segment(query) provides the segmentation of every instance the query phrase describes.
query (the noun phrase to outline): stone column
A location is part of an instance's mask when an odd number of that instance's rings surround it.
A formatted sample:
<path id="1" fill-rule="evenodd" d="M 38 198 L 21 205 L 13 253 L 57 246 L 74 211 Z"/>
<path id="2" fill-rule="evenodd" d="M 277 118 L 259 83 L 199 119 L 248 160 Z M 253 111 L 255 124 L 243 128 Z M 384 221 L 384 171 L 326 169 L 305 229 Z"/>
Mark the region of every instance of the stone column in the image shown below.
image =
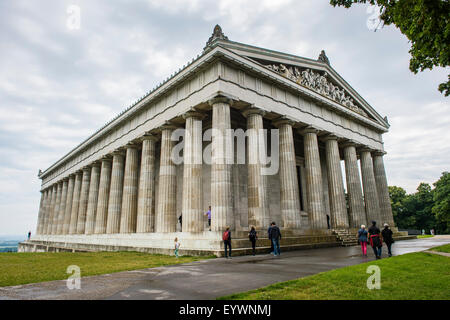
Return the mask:
<path id="1" fill-rule="evenodd" d="M 102 159 L 101 168 L 99 187 L 97 206 L 96 210 L 95 231 L 94 229 L 95 234 L 104 234 L 106 233 L 108 206 L 110 190 L 111 179 L 112 163 L 109 158 Z"/>
<path id="2" fill-rule="evenodd" d="M 303 141 L 304 143 L 305 165 L 307 188 L 308 211 L 311 229 L 326 229 L 327 227 L 326 215 L 323 206 L 323 197 L 322 174 L 317 136 L 317 130 L 313 128 L 306 128 L 301 132 L 304 137 Z"/>
<path id="3" fill-rule="evenodd" d="M 204 228 L 204 222 L 202 206 L 202 158 L 203 154 L 202 149 L 202 123 L 203 115 L 194 111 L 190 111 L 183 115 L 186 120 L 186 126 L 184 142 L 184 170 L 183 179 L 182 212 L 182 232 L 201 232 Z"/>
<path id="4" fill-rule="evenodd" d="M 49 234 L 49 228 L 51 216 L 52 203 L 53 193 L 53 187 L 51 187 L 47 189 L 47 193 L 46 210 L 44 221 L 43 232 L 43 234 Z"/>
<path id="5" fill-rule="evenodd" d="M 61 201 L 62 189 L 62 182 L 58 182 L 57 184 L 57 188 L 55 202 L 53 211 L 52 224 L 51 234 L 55 235 L 57 234 L 58 222 L 59 215 L 60 211 L 59 210 Z"/>
<path id="6" fill-rule="evenodd" d="M 232 168 L 231 164 L 233 160 L 233 155 L 231 134 L 230 107 L 232 100 L 223 97 L 219 97 L 208 101 L 212 108 L 212 123 L 211 164 L 211 231 L 223 231 L 228 226 L 232 227 L 233 214 L 232 209 Z"/>
<path id="7" fill-rule="evenodd" d="M 70 175 L 69 178 L 68 184 L 66 201 L 64 217 L 63 225 L 62 234 L 69 234 L 71 215 L 72 208 L 74 189 L 75 179 L 75 175 Z"/>
<path id="8" fill-rule="evenodd" d="M 360 157 L 362 178 L 364 193 L 364 199 L 367 219 L 369 225 L 374 219 L 376 222 L 379 227 L 381 222 L 380 215 L 379 202 L 373 167 L 373 163 L 371 155 L 371 150 L 367 148 L 362 148 Z"/>
<path id="9" fill-rule="evenodd" d="M 154 224 L 155 218 L 155 212 L 154 208 L 155 202 L 154 196 L 155 188 L 155 146 L 157 139 L 154 135 L 145 135 L 142 139 L 142 147 L 141 164 L 138 197 L 137 222 L 136 231 L 138 233 L 143 233 L 154 232 L 155 228 Z"/>
<path id="10" fill-rule="evenodd" d="M 76 234 L 77 232 L 77 224 L 78 214 L 80 199 L 82 180 L 83 175 L 82 172 L 77 172 L 76 174 L 74 188 L 73 198 L 71 212 L 71 216 L 69 230 L 69 234 Z"/>
<path id="11" fill-rule="evenodd" d="M 91 168 L 86 166 L 83 170 L 82 182 L 80 196 L 78 215 L 77 222 L 77 229 L 76 234 L 85 234 L 86 217 L 87 209 L 89 194 L 89 187 L 91 172 Z"/>
<path id="12" fill-rule="evenodd" d="M 259 230 L 267 228 L 269 223 L 269 206 L 267 190 L 267 177 L 261 173 L 265 164 L 264 164 L 261 158 L 266 156 L 266 149 L 263 132 L 263 119 L 264 111 L 254 107 L 246 109 L 243 113 L 247 120 L 247 137 L 248 135 L 247 146 L 248 174 L 248 204 L 249 226 L 255 226 L 255 228 Z"/>
<path id="13" fill-rule="evenodd" d="M 62 185 L 62 191 L 60 203 L 59 208 L 58 220 L 56 234 L 60 235 L 63 234 L 63 229 L 65 214 L 66 202 L 67 198 L 68 184 L 68 179 L 64 177 Z"/>
<path id="14" fill-rule="evenodd" d="M 348 198 L 349 210 L 349 224 L 350 228 L 359 228 L 363 224 L 367 225 L 367 220 L 364 205 L 361 182 L 360 174 L 358 168 L 358 162 L 356 151 L 356 146 L 353 142 L 349 142 L 343 146 L 344 150 L 344 154 L 346 178 Z"/>
<path id="15" fill-rule="evenodd" d="M 36 230 L 36 234 L 41 234 L 43 217 L 44 215 L 45 196 L 45 191 L 41 190 L 41 195 L 39 209 L 37 225 Z"/>
<path id="16" fill-rule="evenodd" d="M 106 233 L 108 234 L 119 233 L 120 229 L 120 220 L 122 201 L 123 191 L 124 169 L 124 156 L 123 152 L 114 152 L 113 155 L 113 159 L 110 190 L 108 206 L 107 225 Z"/>
<path id="17" fill-rule="evenodd" d="M 274 122 L 274 125 L 279 128 L 279 134 L 280 144 L 279 157 L 280 165 L 279 169 L 280 189 L 280 201 L 282 224 L 285 229 L 295 229 L 300 228 L 301 224 L 300 209 L 300 204 L 298 179 L 296 165 L 294 142 L 292 126 L 293 122 L 287 119 L 281 119 Z"/>
<path id="18" fill-rule="evenodd" d="M 340 160 L 339 148 L 337 138 L 338 137 L 330 135 L 325 138 L 326 150 L 326 160 L 328 176 L 328 188 L 330 201 L 331 227 L 335 229 L 348 228 L 349 225 L 346 202 Z"/>
<path id="19" fill-rule="evenodd" d="M 388 223 L 390 227 L 395 227 L 392 211 L 388 187 L 383 158 L 385 152 L 378 151 L 374 153 L 373 158 L 373 162 L 375 179 L 377 188 L 377 193 L 379 198 L 380 208 L 380 219 L 379 227 L 381 228 L 382 224 Z"/>
<path id="20" fill-rule="evenodd" d="M 94 233 L 96 217 L 97 203 L 99 190 L 100 170 L 100 163 L 94 163 L 92 165 L 90 181 L 89 186 L 89 190 L 88 203 L 86 217 L 85 234 L 92 234 Z"/>
<path id="21" fill-rule="evenodd" d="M 121 216 L 120 233 L 136 233 L 137 204 L 138 188 L 138 167 L 139 163 L 138 154 L 138 150 L 136 145 L 130 144 L 126 146 L 126 156 L 124 178 L 124 182 L 122 202 Z"/>
<path id="22" fill-rule="evenodd" d="M 158 198 L 158 203 L 156 225 L 156 232 L 175 232 L 177 223 L 176 212 L 176 167 L 171 158 L 171 153 L 175 142 L 171 140 L 172 131 L 176 128 L 170 125 L 164 125 L 161 129 L 162 131 L 159 175 Z"/>

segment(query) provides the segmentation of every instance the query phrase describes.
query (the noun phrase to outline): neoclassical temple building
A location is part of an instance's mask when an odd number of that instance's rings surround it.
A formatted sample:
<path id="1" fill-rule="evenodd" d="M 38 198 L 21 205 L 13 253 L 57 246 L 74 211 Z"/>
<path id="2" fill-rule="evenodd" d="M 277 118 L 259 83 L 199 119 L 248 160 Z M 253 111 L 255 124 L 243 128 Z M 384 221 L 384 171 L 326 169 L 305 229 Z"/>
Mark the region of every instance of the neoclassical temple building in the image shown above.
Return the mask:
<path id="1" fill-rule="evenodd" d="M 224 35 L 220 27 L 216 26 L 201 55 L 184 66 L 48 168 L 38 174 L 42 184 L 36 235 L 30 241 L 21 244 L 21 250 L 135 250 L 167 253 L 172 251 L 174 238 L 180 239 L 184 253 L 195 254 L 214 253 L 220 256 L 222 245 L 222 231 L 228 226 L 232 231 L 234 252 L 245 253 L 250 243 L 247 236 L 249 225 L 260 231 L 259 247 L 269 246 L 265 231 L 273 220 L 280 226 L 283 234 L 282 246 L 289 249 L 345 243 L 360 225 L 375 220 L 380 225 L 387 223 L 399 234 L 394 226 L 383 159 L 384 152 L 382 135 L 390 129 L 387 118 L 380 115 L 333 69 L 324 51 L 314 60 L 231 41 Z M 211 205 L 211 227 L 205 214 Z M 185 132 L 180 139 L 175 132 Z M 268 164 L 264 159 L 261 154 L 272 161 Z"/>

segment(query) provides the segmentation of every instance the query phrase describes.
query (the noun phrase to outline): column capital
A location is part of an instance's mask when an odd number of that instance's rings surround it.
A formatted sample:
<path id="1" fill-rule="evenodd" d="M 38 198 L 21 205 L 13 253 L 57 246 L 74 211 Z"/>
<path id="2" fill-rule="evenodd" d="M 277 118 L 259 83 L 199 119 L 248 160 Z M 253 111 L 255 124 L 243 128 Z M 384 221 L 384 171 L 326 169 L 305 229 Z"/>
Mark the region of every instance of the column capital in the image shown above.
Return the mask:
<path id="1" fill-rule="evenodd" d="M 138 149 L 138 145 L 134 142 L 129 142 L 124 146 L 123 147 L 125 150 L 130 149 Z"/>
<path id="2" fill-rule="evenodd" d="M 349 147 L 355 147 L 355 149 L 358 145 L 358 143 L 356 141 L 352 140 L 348 140 L 344 142 L 340 145 L 344 148 Z"/>
<path id="3" fill-rule="evenodd" d="M 375 156 L 383 156 L 387 154 L 388 153 L 382 150 L 376 150 L 371 153 Z"/>
<path id="4" fill-rule="evenodd" d="M 91 167 L 89 164 L 88 166 L 84 166 L 82 169 L 83 172 L 89 171 L 91 168 Z"/>
<path id="5" fill-rule="evenodd" d="M 279 128 L 280 127 L 283 125 L 290 125 L 291 127 L 295 125 L 295 121 L 285 116 L 282 116 L 272 121 L 272 122 L 274 126 Z"/>
<path id="6" fill-rule="evenodd" d="M 333 134 L 328 134 L 326 135 L 322 137 L 321 136 L 321 140 L 325 141 L 334 140 L 336 141 L 340 138 Z"/>
<path id="7" fill-rule="evenodd" d="M 139 138 L 139 139 L 141 142 L 145 140 L 150 140 L 155 141 L 155 142 L 159 140 L 158 138 L 155 134 L 149 133 L 145 133 L 144 135 Z"/>
<path id="8" fill-rule="evenodd" d="M 165 123 L 159 127 L 158 126 L 158 130 L 162 131 L 167 130 L 173 130 L 178 128 L 180 127 L 174 124 L 169 121 L 165 121 Z"/>
<path id="9" fill-rule="evenodd" d="M 185 119 L 193 117 L 199 120 L 203 120 L 206 116 L 206 115 L 193 109 L 191 109 L 182 115 L 183 119 Z"/>
<path id="10" fill-rule="evenodd" d="M 125 156 L 125 153 L 123 149 L 121 148 L 117 148 L 119 149 L 115 149 L 111 154 L 113 156 L 117 155 L 124 156 Z"/>
<path id="11" fill-rule="evenodd" d="M 247 108 L 242 111 L 243 116 L 247 118 L 249 115 L 256 114 L 263 116 L 266 114 L 266 111 L 263 110 L 254 106 L 255 105 L 251 105 L 251 106 Z"/>
<path id="12" fill-rule="evenodd" d="M 212 98 L 208 100 L 208 104 L 211 106 L 218 103 L 225 103 L 231 106 L 232 106 L 234 101 L 231 98 L 223 96 L 219 96 Z"/>
<path id="13" fill-rule="evenodd" d="M 298 133 L 302 135 L 308 134 L 309 133 L 313 133 L 317 134 L 321 131 L 320 130 L 312 126 L 308 126 L 300 129 L 298 129 Z"/>
<path id="14" fill-rule="evenodd" d="M 361 146 L 363 147 L 359 148 L 359 151 L 362 152 L 367 152 L 371 153 L 375 150 L 367 146 Z"/>
<path id="15" fill-rule="evenodd" d="M 110 162 L 112 161 L 112 157 L 110 156 L 113 154 L 109 154 L 102 156 L 100 160 L 102 162 L 106 161 Z"/>

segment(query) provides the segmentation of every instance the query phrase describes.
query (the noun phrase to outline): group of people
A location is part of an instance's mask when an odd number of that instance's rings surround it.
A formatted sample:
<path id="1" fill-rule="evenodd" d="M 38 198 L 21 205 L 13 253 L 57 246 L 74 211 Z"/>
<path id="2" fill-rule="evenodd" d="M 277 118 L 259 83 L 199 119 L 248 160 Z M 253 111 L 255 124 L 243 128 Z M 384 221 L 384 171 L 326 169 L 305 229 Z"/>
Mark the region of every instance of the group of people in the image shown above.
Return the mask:
<path id="1" fill-rule="evenodd" d="M 386 244 L 388 251 L 388 256 L 391 257 L 392 255 L 391 247 L 394 242 L 393 235 L 392 231 L 387 223 L 384 224 L 384 229 L 381 231 L 376 225 L 376 221 L 372 221 L 372 225 L 367 231 L 365 225 L 361 225 L 361 227 L 358 231 L 358 242 L 360 243 L 363 256 L 367 257 L 367 245 L 369 242 L 377 259 L 381 258 L 383 242 Z"/>

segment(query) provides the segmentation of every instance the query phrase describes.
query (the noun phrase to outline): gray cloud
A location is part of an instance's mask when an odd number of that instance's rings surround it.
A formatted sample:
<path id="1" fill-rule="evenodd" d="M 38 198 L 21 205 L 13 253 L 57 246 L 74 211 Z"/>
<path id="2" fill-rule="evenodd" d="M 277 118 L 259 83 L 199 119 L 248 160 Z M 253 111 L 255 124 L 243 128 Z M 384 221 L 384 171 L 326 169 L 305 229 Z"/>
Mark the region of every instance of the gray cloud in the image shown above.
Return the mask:
<path id="1" fill-rule="evenodd" d="M 113 1 L 52 0 L 30 1 L 0 1 L 0 122 L 0 234 L 14 234 L 34 231 L 39 203 L 39 181 L 36 176 L 39 168 L 45 169 L 146 92 L 201 52 L 215 24 L 219 23 L 231 40 L 316 59 L 321 50 L 325 49 L 333 67 L 382 115 L 387 115 L 391 124 L 390 132 L 384 136 L 387 153 L 385 161 L 390 185 L 399 185 L 412 192 L 422 180 L 430 183 L 438 179 L 442 170 L 449 170 L 450 146 L 448 136 L 450 107 L 447 100 L 438 93 L 436 85 L 446 79 L 446 70 L 436 70 L 415 75 L 409 71 L 408 40 L 395 27 L 386 27 L 376 32 L 369 31 L 366 26 L 367 17 L 366 6 L 357 6 L 349 10 L 331 7 L 327 1 L 256 0 L 185 1 L 181 0 Z M 81 30 L 70 30 L 66 27 L 67 7 L 73 3 L 81 8 Z"/>

